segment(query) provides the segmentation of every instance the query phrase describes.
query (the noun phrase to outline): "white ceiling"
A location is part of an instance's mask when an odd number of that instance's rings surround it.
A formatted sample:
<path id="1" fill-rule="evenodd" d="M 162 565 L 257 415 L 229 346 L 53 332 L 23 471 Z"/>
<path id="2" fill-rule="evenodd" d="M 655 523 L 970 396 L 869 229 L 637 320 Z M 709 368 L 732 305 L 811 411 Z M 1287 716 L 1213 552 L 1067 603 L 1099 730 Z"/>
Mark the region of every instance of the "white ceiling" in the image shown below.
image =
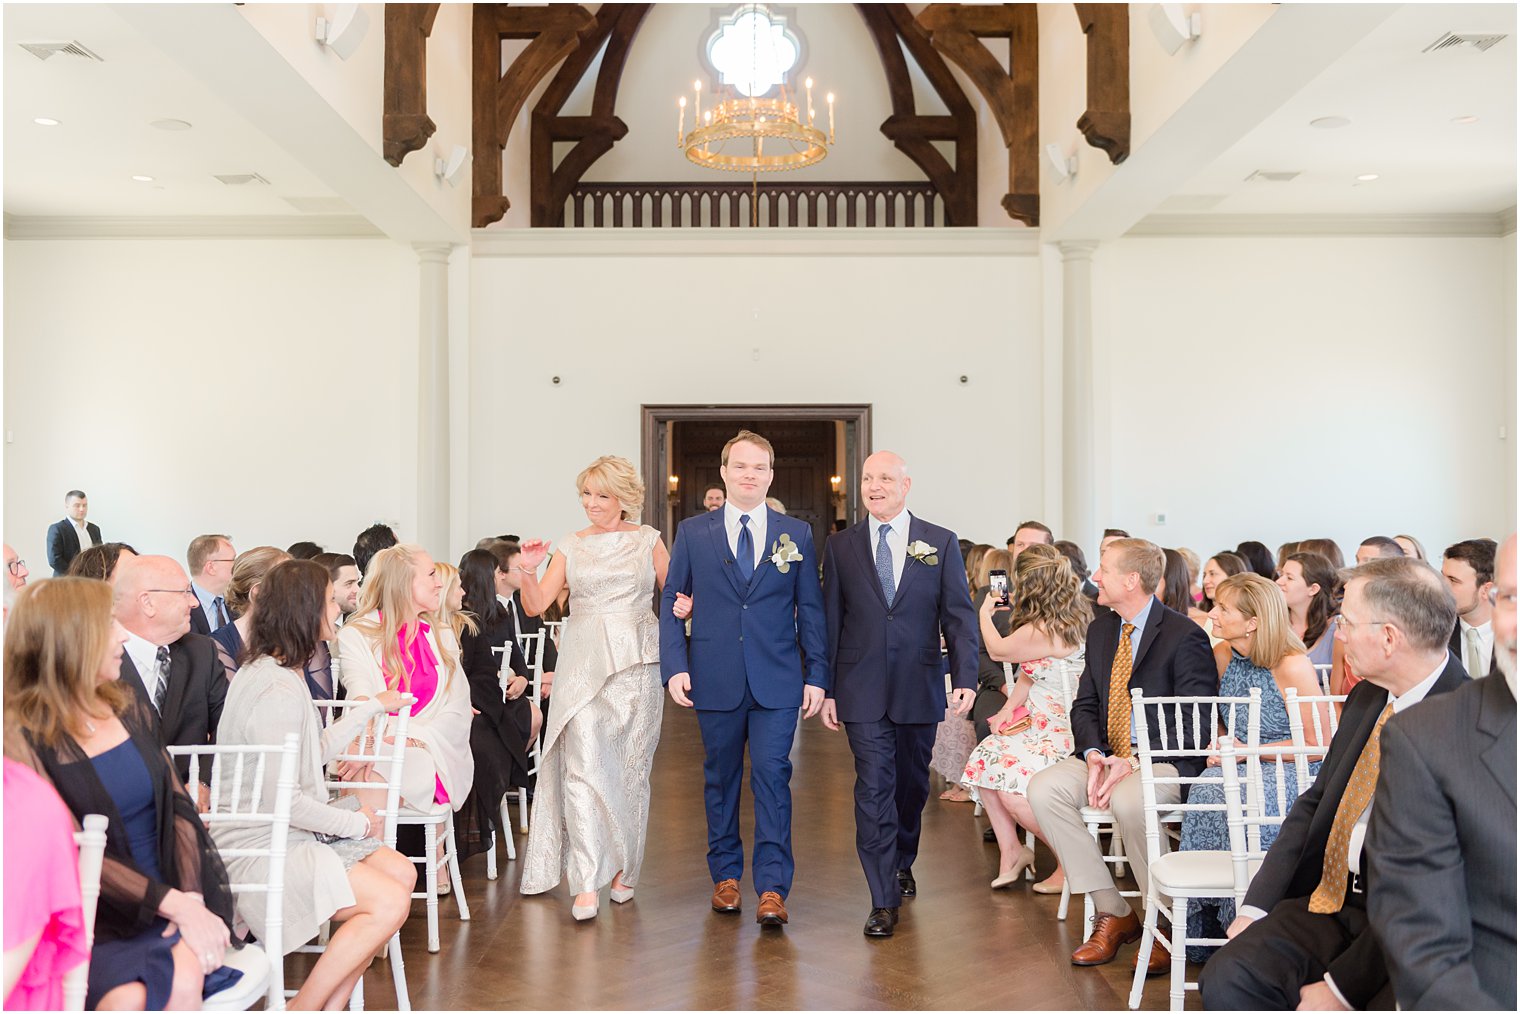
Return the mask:
<path id="1" fill-rule="evenodd" d="M 104 4 L 4 4 L 3 61 L 4 101 L 4 211 L 17 216 L 222 216 L 340 214 L 350 209 L 299 163 L 162 54 Z M 43 62 L 19 47 L 21 43 L 78 41 L 104 59 L 99 63 L 61 53 Z M 260 173 L 270 185 L 226 186 L 212 174 Z M 190 122 L 192 129 L 172 132 L 149 127 L 151 121 L 168 118 Z M 62 125 L 47 128 L 32 122 L 37 116 L 58 119 Z M 132 181 L 132 175 L 154 176 L 152 184 Z"/>

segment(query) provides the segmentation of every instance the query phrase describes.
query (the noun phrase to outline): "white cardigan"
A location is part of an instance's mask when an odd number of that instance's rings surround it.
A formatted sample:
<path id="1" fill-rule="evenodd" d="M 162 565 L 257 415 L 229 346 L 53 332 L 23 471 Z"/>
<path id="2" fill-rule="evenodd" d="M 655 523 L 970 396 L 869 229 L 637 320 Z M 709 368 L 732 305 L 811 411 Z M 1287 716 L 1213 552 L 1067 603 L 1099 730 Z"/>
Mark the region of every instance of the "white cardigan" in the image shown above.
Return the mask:
<path id="1" fill-rule="evenodd" d="M 452 810 L 458 811 L 471 790 L 474 772 L 474 759 L 470 747 L 470 731 L 473 717 L 468 680 L 459 661 L 460 653 L 452 631 L 434 626 L 431 639 L 434 652 L 438 659 L 439 688 L 427 706 L 411 715 L 407 729 L 407 737 L 422 743 L 448 796 Z M 388 688 L 382 671 L 379 645 L 355 627 L 354 619 L 375 621 L 377 613 L 349 620 L 338 632 L 340 680 L 349 698 L 374 697 Z M 451 657 L 454 662 L 454 671 L 450 676 L 447 661 Z"/>

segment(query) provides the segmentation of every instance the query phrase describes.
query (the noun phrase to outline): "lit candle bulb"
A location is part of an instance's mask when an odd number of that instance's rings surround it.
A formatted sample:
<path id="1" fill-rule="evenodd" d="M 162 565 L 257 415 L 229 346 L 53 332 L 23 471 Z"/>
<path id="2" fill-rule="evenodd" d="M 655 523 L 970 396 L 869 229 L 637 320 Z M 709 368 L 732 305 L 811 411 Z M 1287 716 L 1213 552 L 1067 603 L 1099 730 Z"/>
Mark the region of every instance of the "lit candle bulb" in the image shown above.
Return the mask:
<path id="1" fill-rule="evenodd" d="M 826 100 L 828 105 L 829 121 L 829 144 L 835 143 L 834 112 L 834 107 L 835 97 L 833 93 L 827 93 Z"/>
<path id="2" fill-rule="evenodd" d="M 813 126 L 814 116 L 814 109 L 812 99 L 813 78 L 809 77 L 805 80 L 806 98 L 806 102 L 809 128 Z"/>
<path id="3" fill-rule="evenodd" d="M 685 97 L 681 96 L 678 103 L 679 107 L 678 134 L 678 146 L 684 143 L 684 118 L 687 102 Z"/>
<path id="4" fill-rule="evenodd" d="M 700 80 L 695 80 L 694 83 L 695 100 L 694 115 L 699 118 L 702 116 L 700 100 L 702 88 Z"/>

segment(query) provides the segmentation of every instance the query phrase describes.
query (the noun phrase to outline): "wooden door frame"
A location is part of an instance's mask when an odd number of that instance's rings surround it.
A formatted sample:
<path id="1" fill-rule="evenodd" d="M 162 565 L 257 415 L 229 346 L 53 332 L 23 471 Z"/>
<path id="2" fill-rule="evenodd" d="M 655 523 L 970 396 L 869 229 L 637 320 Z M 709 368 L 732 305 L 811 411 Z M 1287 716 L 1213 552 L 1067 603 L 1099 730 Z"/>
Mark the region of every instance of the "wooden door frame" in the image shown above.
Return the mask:
<path id="1" fill-rule="evenodd" d="M 752 405 L 745 404 L 716 405 L 645 404 L 641 406 L 640 436 L 641 442 L 641 468 L 646 487 L 644 513 L 645 523 L 663 516 L 667 493 L 668 460 L 661 450 L 660 432 L 667 422 L 738 420 L 830 422 L 841 421 L 855 426 L 856 437 L 851 471 L 856 475 L 860 473 L 872 447 L 872 407 L 868 404 Z M 668 543 L 673 543 L 674 531 L 665 534 Z"/>

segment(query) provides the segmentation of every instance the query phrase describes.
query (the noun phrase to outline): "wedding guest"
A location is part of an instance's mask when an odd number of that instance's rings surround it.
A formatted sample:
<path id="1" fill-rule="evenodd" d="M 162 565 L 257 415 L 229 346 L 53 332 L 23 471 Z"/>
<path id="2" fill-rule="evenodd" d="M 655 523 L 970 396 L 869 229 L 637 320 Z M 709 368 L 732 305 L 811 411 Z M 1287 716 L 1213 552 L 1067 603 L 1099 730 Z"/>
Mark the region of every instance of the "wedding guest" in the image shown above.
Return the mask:
<path id="1" fill-rule="evenodd" d="M 1163 549 L 1165 563 L 1161 580 L 1157 590 L 1157 597 L 1168 607 L 1201 623 L 1204 618 L 1194 615 L 1197 611 L 1191 599 L 1191 576 L 1185 560 L 1180 553 L 1172 549 Z"/>
<path id="2" fill-rule="evenodd" d="M 1007 699 L 1008 690 L 1003 663 L 994 660 L 987 652 L 987 643 L 985 638 L 979 643 L 978 656 L 979 662 L 977 690 L 971 713 L 975 741 L 979 742 L 990 734 L 988 719 L 1002 708 Z M 1010 583 L 1009 594 L 1013 593 L 1013 561 L 1008 550 L 993 550 L 983 556 L 982 563 L 971 584 L 973 608 L 979 610 L 990 593 L 988 576 L 992 570 L 1001 570 L 1009 575 Z M 1004 607 L 993 612 L 992 624 L 1000 635 L 1007 636 L 1012 615 L 1011 609 Z M 959 781 L 960 771 L 953 776 Z"/>
<path id="3" fill-rule="evenodd" d="M 65 575 L 73 559 L 77 554 L 103 541 L 98 525 L 86 521 L 88 502 L 85 492 L 76 489 L 68 492 L 65 497 L 66 517 L 50 526 L 47 537 L 48 561 L 55 577 Z"/>
<path id="4" fill-rule="evenodd" d="M 784 503 L 777 498 L 773 497 L 766 497 L 765 502 L 766 506 L 777 513 L 782 515 L 786 515 L 786 511 Z"/>
<path id="5" fill-rule="evenodd" d="M 1366 539 L 1359 545 L 1356 555 L 1356 565 L 1360 566 L 1374 559 L 1389 558 L 1402 558 L 1406 555 L 1403 549 L 1394 539 L 1379 535 L 1374 535 Z"/>
<path id="6" fill-rule="evenodd" d="M 1005 674 L 1001 663 L 992 661 L 980 644 L 977 693 L 986 710 L 978 723 L 976 699 L 969 714 L 958 716 L 948 704 L 942 721 L 938 724 L 930 758 L 930 768 L 950 784 L 939 794 L 938 799 L 954 802 L 968 802 L 974 800 L 971 794 L 960 782 L 973 747 L 987 735 L 986 719 L 1000 708 L 1006 699 Z M 1001 570 L 1008 580 L 1008 591 L 1012 593 L 1013 552 L 990 547 L 979 555 L 978 563 L 969 576 L 969 587 L 974 608 L 978 608 L 990 592 L 990 575 L 993 570 Z M 1009 613 L 1006 608 L 997 615 L 1005 634 Z"/>
<path id="7" fill-rule="evenodd" d="M 973 588 L 972 582 L 975 581 L 981 568 L 982 559 L 995 548 L 988 544 L 974 544 L 965 558 L 966 577 L 968 588 Z"/>
<path id="8" fill-rule="evenodd" d="M 327 568 L 341 612 L 339 623 L 340 627 L 357 608 L 360 586 L 360 571 L 354 558 L 348 554 L 332 553 L 323 553 L 311 559 Z"/>
<path id="9" fill-rule="evenodd" d="M 224 595 L 231 578 L 231 569 L 237 555 L 228 536 L 217 534 L 197 536 L 187 548 L 187 563 L 192 582 L 191 588 L 196 600 L 190 618 L 191 630 L 198 634 L 209 635 L 235 619 L 226 606 Z"/>
<path id="10" fill-rule="evenodd" d="M 1455 543 L 1444 551 L 1441 566 L 1442 574 L 1454 598 L 1458 615 L 1457 623 L 1450 637 L 1449 648 L 1463 663 L 1470 677 L 1477 678 L 1499 671 L 1493 664 L 1494 652 L 1493 608 L 1490 597 L 1493 589 L 1497 544 L 1492 539 L 1478 538 Z"/>
<path id="11" fill-rule="evenodd" d="M 1305 539 L 1299 543 L 1298 552 L 1306 552 L 1318 553 L 1329 561 L 1337 574 L 1345 568 L 1345 560 L 1339 545 L 1333 539 L 1323 538 Z"/>
<path id="12" fill-rule="evenodd" d="M 9 544 L 4 544 L 3 548 L 7 582 L 12 589 L 18 590 L 25 586 L 29 573 L 25 563 Z"/>
<path id="13" fill-rule="evenodd" d="M 1212 633 L 1212 619 L 1207 618 L 1213 607 L 1213 596 L 1218 584 L 1228 577 L 1249 571 L 1249 567 L 1244 559 L 1237 554 L 1229 551 L 1224 551 L 1214 555 L 1205 563 L 1202 573 L 1202 598 L 1199 604 L 1199 610 L 1205 614 L 1205 618 L 1200 624 L 1209 636 L 1211 646 L 1217 645 L 1219 639 Z"/>
<path id="14" fill-rule="evenodd" d="M 1266 545 L 1258 541 L 1243 541 L 1237 546 L 1235 553 L 1245 561 L 1249 570 L 1265 577 L 1270 581 L 1276 578 L 1276 570 L 1273 555 Z"/>
<path id="15" fill-rule="evenodd" d="M 376 552 L 367 570 L 356 615 L 338 633 L 340 679 L 348 700 L 374 698 L 386 690 L 400 690 L 416 698 L 408 726 L 401 796 L 408 807 L 423 812 L 437 812 L 446 805 L 457 811 L 467 796 L 473 779 L 473 758 L 469 750 L 471 715 L 468 681 L 460 670 L 452 630 L 437 622 L 442 586 L 434 560 L 418 546 L 399 544 Z M 377 807 L 382 801 L 380 794 L 367 792 L 366 801 Z"/>
<path id="16" fill-rule="evenodd" d="M 1401 534 L 1394 537 L 1394 541 L 1398 543 L 1405 555 L 1429 563 L 1427 554 L 1421 542 L 1412 535 Z"/>
<path id="17" fill-rule="evenodd" d="M 263 577 L 261 601 L 247 629 L 247 658 L 229 692 L 218 739 L 225 747 L 280 743 L 291 733 L 298 735 L 297 790 L 291 802 L 284 872 L 282 949 L 287 955 L 316 936 L 329 919 L 338 924 L 289 1005 L 290 1009 L 335 1010 L 346 1006 L 357 980 L 408 916 L 416 873 L 411 861 L 381 843 L 385 820 L 352 796 L 333 801 L 325 785 L 324 766 L 344 750 L 383 709 L 399 709 L 402 694 L 388 689 L 350 708 L 323 731 L 300 668 L 321 641 L 331 637 L 338 610 L 325 569 L 310 561 L 291 560 L 276 549 L 283 559 Z M 268 858 L 232 855 L 235 850 L 266 850 L 271 843 L 268 823 L 220 822 L 211 829 L 234 883 L 264 883 Z M 277 787 L 272 777 L 259 784 L 252 777 L 242 781 L 239 797 L 219 800 L 219 813 L 273 809 Z M 241 895 L 236 910 L 257 938 L 266 939 L 266 903 L 263 894 Z"/>
<path id="18" fill-rule="evenodd" d="M 219 628 L 210 637 L 216 642 L 218 658 L 229 680 L 237 673 L 244 644 L 252 623 L 252 617 L 261 583 L 268 572 L 280 563 L 291 558 L 290 553 L 271 546 L 261 546 L 244 552 L 237 557 L 225 595 L 227 605 L 237 619 Z"/>
<path id="19" fill-rule="evenodd" d="M 537 570 L 548 555 L 549 543 L 534 539 L 522 543 L 520 556 L 521 600 L 525 615 L 538 616 L 567 589 L 573 599 L 561 640 L 562 668 L 540 756 L 540 771 L 520 886 L 522 894 L 542 894 L 566 880 L 573 895 L 572 914 L 577 921 L 594 918 L 599 908 L 599 889 L 610 882 L 614 902 L 631 901 L 644 858 L 649 807 L 649 776 L 663 711 L 658 622 L 652 608 L 656 588 L 663 588 L 670 557 L 656 529 L 635 523 L 642 508 L 645 485 L 628 460 L 604 455 L 578 474 L 575 484 L 589 525 L 562 538 L 541 580 Z"/>
<path id="20" fill-rule="evenodd" d="M 1067 559 L 1083 589 L 1083 594 L 1087 594 L 1086 586 L 1089 582 L 1090 571 L 1083 552 L 1078 544 L 1069 540 L 1058 540 L 1051 544 Z"/>
<path id="21" fill-rule="evenodd" d="M 1292 631 L 1306 646 L 1310 663 L 1317 666 L 1331 664 L 1334 656 L 1337 576 L 1329 561 L 1318 553 L 1296 552 L 1285 559 L 1276 582 L 1284 595 Z"/>
<path id="22" fill-rule="evenodd" d="M 84 928 L 74 823 L 71 813 L 51 785 L 29 767 L 6 756 L 3 761 L 5 1010 L 63 1010 L 63 977 L 90 956 Z"/>
<path id="23" fill-rule="evenodd" d="M 1280 544 L 1276 557 L 1276 565 L 1277 573 L 1280 574 L 1283 565 L 1287 558 L 1294 553 L 1300 551 L 1300 542 L 1296 541 L 1291 541 Z"/>
<path id="24" fill-rule="evenodd" d="M 1201 559 L 1196 552 L 1187 547 L 1177 547 L 1175 551 L 1183 557 L 1189 570 L 1191 584 L 1190 589 L 1190 599 L 1195 606 L 1203 598 L 1201 586 Z"/>
<path id="25" fill-rule="evenodd" d="M 286 551 L 290 558 L 302 560 L 313 559 L 324 552 L 323 547 L 311 541 L 298 541 L 290 546 Z"/>
<path id="26" fill-rule="evenodd" d="M 703 504 L 705 510 L 709 512 L 721 509 L 726 502 L 726 492 L 722 485 L 713 484 L 707 487 L 704 493 Z"/>
<path id="27" fill-rule="evenodd" d="M 1019 830 L 1025 828 L 1050 845 L 1025 795 L 1032 775 L 1069 755 L 1074 745 L 1064 686 L 1075 686 L 1085 661 L 1085 642 L 1092 611 L 1066 558 L 1051 546 L 1028 546 L 1014 563 L 1012 609 L 1005 610 L 1011 634 L 1004 635 L 996 623 L 999 607 L 994 599 L 986 598 L 978 605 L 983 650 L 997 661 L 1015 663 L 1018 676 L 1002 707 L 988 720 L 991 731 L 973 750 L 961 778 L 982 803 L 995 832 L 1000 852 L 999 872 L 990 885 L 997 889 L 1014 883 L 1035 860 L 1034 853 L 1020 842 Z M 1051 877 L 1034 886 L 1036 893 L 1061 893 L 1065 873 L 1058 867 Z"/>
<path id="28" fill-rule="evenodd" d="M 542 617 L 529 615 L 523 608 L 521 591 L 524 572 L 518 559 L 521 550 L 520 543 L 497 539 L 491 550 L 503 575 L 499 583 L 497 596 L 512 622 L 514 639 L 521 648 L 524 638 L 546 630 Z M 540 694 L 543 710 L 546 715 L 558 664 L 558 647 L 552 638 L 546 635 L 541 640 L 542 660 Z"/>
<path id="29" fill-rule="evenodd" d="M 68 806 L 77 825 L 86 814 L 103 813 L 109 820 L 88 976 L 87 1009 L 200 1009 L 202 996 L 232 984 L 240 973 L 221 970 L 234 915 L 225 868 L 163 746 L 150 705 L 117 683 L 128 633 L 112 619 L 111 588 L 98 580 L 63 577 L 23 590 L 8 623 L 4 644 L 6 751 L 46 778 Z"/>
<path id="30" fill-rule="evenodd" d="M 1285 691 L 1295 689 L 1300 697 L 1321 694 L 1316 674 L 1299 637 L 1293 631 L 1283 591 L 1260 574 L 1244 573 L 1229 577 L 1217 587 L 1213 612 L 1214 628 L 1229 649 L 1222 662 L 1218 694 L 1223 697 L 1247 697 L 1252 689 L 1260 690 L 1260 743 L 1264 746 L 1293 746 Z M 1188 790 L 1188 803 L 1218 803 L 1218 811 L 1188 811 L 1183 818 L 1180 850 L 1229 850 L 1221 769 L 1217 753 L 1209 758 L 1203 776 L 1222 780 L 1192 784 Z M 1188 937 L 1221 937 L 1235 915 L 1233 900 L 1190 901 L 1188 908 Z M 1282 816 L 1277 804 L 1279 765 L 1264 758 L 1261 766 L 1264 815 Z M 1216 742 L 1233 729 L 1237 743 L 1244 740 L 1245 710 L 1236 708 L 1233 715 L 1220 715 L 1223 727 L 1216 729 Z M 1282 765 L 1283 797 L 1290 807 L 1299 794 L 1296 769 L 1290 759 Z M 1317 746 L 1321 743 L 1311 707 L 1299 705 L 1306 744 Z M 1263 825 L 1260 829 L 1262 848 L 1268 848 L 1277 835 L 1277 825 Z M 1189 961 L 1206 961 L 1212 947 L 1189 948 Z M 1319 760 L 1308 765 L 1311 777 L 1318 774 Z"/>
<path id="31" fill-rule="evenodd" d="M 1053 532 L 1044 524 L 1038 521 L 1031 520 L 1022 522 L 1016 530 L 1014 535 L 1008 542 L 1008 549 L 1012 558 L 1016 559 L 1023 550 L 1031 545 L 1042 544 L 1050 544 L 1054 542 Z"/>
<path id="32" fill-rule="evenodd" d="M 123 557 L 130 558 L 138 555 L 133 547 L 124 543 L 111 542 L 92 547 L 80 553 L 70 564 L 68 576 L 87 577 L 112 582 L 119 562 Z"/>
<path id="33" fill-rule="evenodd" d="M 362 577 L 367 575 L 370 562 L 379 551 L 397 545 L 399 540 L 394 531 L 388 526 L 378 522 L 357 535 L 352 554 Z"/>
<path id="34" fill-rule="evenodd" d="M 470 750 L 475 766 L 469 794 L 457 809 L 454 821 L 456 845 L 459 861 L 487 850 L 493 843 L 492 832 L 500 822 L 497 811 L 502 794 L 491 794 L 497 786 L 487 786 L 486 793 L 477 793 L 481 778 L 479 741 L 477 734 L 481 717 L 474 705 L 475 686 L 463 661 L 461 636 L 479 631 L 478 620 L 463 607 L 464 592 L 459 569 L 440 560 L 435 566 L 441 587 L 435 622 L 446 643 L 444 648 L 459 659 L 471 700 Z M 446 894 L 452 889 L 446 877 L 439 883 L 439 893 Z M 503 760 L 498 754 L 488 758 L 500 769 Z"/>

